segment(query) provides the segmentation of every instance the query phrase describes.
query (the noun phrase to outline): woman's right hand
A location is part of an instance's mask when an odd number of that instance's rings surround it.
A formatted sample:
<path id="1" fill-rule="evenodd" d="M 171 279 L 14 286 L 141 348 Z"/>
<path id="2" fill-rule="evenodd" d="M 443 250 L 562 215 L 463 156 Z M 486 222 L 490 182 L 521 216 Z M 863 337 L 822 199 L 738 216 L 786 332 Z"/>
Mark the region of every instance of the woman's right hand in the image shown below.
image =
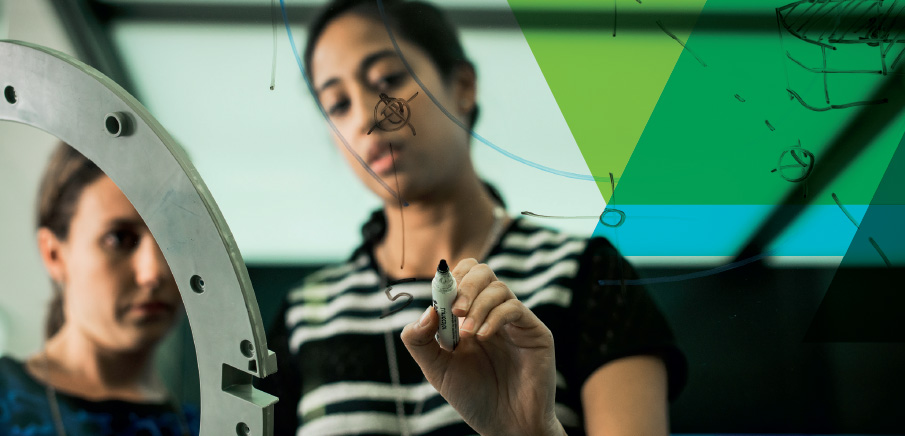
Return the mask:
<path id="1" fill-rule="evenodd" d="M 471 427 L 483 435 L 565 435 L 564 431 L 554 412 L 555 388 L 555 361 L 553 335 L 537 316 L 519 301 L 507 285 L 499 280 L 488 266 L 466 258 L 452 272 L 458 283 L 458 296 L 452 312 L 463 318 L 459 344 L 453 352 L 442 349 L 435 339 L 440 319 L 430 306 L 419 320 L 405 327 L 402 333 L 402 340 L 428 380 Z"/>

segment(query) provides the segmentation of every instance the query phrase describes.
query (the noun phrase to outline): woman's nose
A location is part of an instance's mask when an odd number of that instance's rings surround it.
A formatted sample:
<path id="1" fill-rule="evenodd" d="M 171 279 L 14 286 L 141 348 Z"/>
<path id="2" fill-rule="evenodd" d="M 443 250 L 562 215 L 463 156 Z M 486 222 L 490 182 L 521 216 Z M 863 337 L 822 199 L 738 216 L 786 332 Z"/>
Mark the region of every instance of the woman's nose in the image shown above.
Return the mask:
<path id="1" fill-rule="evenodd" d="M 356 134 L 361 134 L 366 135 L 371 131 L 375 124 L 374 113 L 375 104 L 380 100 L 370 93 L 363 92 L 358 97 L 354 106 L 355 122 Z"/>
<path id="2" fill-rule="evenodd" d="M 153 237 L 149 235 L 143 237 L 141 242 L 135 253 L 134 262 L 136 281 L 140 286 L 145 287 L 156 288 L 171 277 L 171 272 L 162 252 Z"/>

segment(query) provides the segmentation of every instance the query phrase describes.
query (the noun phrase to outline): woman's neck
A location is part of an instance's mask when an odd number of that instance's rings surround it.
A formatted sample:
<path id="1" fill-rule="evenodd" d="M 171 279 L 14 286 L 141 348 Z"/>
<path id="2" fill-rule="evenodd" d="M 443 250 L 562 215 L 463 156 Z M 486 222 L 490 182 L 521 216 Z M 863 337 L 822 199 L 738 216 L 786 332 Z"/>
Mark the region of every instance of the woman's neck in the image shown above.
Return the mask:
<path id="1" fill-rule="evenodd" d="M 153 348 L 136 351 L 112 351 L 104 348 L 70 325 L 64 325 L 62 329 L 47 342 L 43 352 L 30 358 L 27 365 L 28 370 L 35 378 L 61 392 L 90 400 L 116 399 L 137 402 L 160 402 L 166 399 L 166 391 L 153 368 Z"/>
<path id="2" fill-rule="evenodd" d="M 399 204 L 386 203 L 387 232 L 384 238 L 375 248 L 377 260 L 383 270 L 393 277 L 433 277 L 440 259 L 446 259 L 452 268 L 462 259 L 481 257 L 490 235 L 495 220 L 493 212 L 497 204 L 477 177 L 473 176 L 444 192 L 423 201 L 413 201 L 400 212 Z"/>

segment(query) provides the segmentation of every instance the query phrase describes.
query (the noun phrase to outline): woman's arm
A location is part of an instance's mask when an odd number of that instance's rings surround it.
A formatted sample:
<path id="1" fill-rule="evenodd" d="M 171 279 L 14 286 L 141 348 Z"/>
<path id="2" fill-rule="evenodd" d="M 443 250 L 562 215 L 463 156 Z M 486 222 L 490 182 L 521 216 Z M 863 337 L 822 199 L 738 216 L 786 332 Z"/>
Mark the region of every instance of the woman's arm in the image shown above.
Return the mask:
<path id="1" fill-rule="evenodd" d="M 641 436 L 664 436 L 669 435 L 666 366 L 660 357 L 649 355 L 637 355 L 617 359 L 606 364 L 593 372 L 583 385 L 581 394 L 585 418 L 587 436 L 618 436 L 622 435 Z"/>

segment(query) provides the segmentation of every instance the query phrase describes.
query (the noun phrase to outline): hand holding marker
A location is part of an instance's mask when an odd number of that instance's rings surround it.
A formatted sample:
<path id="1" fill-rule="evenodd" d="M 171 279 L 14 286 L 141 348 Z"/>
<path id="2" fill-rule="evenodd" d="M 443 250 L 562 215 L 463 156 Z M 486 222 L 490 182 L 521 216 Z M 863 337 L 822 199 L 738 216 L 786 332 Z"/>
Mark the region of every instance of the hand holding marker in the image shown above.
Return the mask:
<path id="1" fill-rule="evenodd" d="M 458 320 L 456 316 L 452 314 L 452 306 L 457 296 L 457 284 L 455 279 L 450 272 L 446 261 L 444 259 L 439 262 L 437 271 L 432 281 L 432 291 L 433 307 L 439 317 L 439 327 L 436 335 L 436 339 L 441 347 L 449 351 L 454 350 L 459 341 Z"/>
<path id="2" fill-rule="evenodd" d="M 563 429 L 554 412 L 556 381 L 555 356 L 552 333 L 485 264 L 480 264 L 473 258 L 460 260 L 452 272 L 445 261 L 441 261 L 432 283 L 433 304 L 427 308 L 421 318 L 407 325 L 400 335 L 403 343 L 429 382 L 477 434 L 564 434 Z M 459 315 L 464 316 L 466 341 L 457 344 Z M 452 309 L 457 299 L 461 299 L 454 315 Z"/>

